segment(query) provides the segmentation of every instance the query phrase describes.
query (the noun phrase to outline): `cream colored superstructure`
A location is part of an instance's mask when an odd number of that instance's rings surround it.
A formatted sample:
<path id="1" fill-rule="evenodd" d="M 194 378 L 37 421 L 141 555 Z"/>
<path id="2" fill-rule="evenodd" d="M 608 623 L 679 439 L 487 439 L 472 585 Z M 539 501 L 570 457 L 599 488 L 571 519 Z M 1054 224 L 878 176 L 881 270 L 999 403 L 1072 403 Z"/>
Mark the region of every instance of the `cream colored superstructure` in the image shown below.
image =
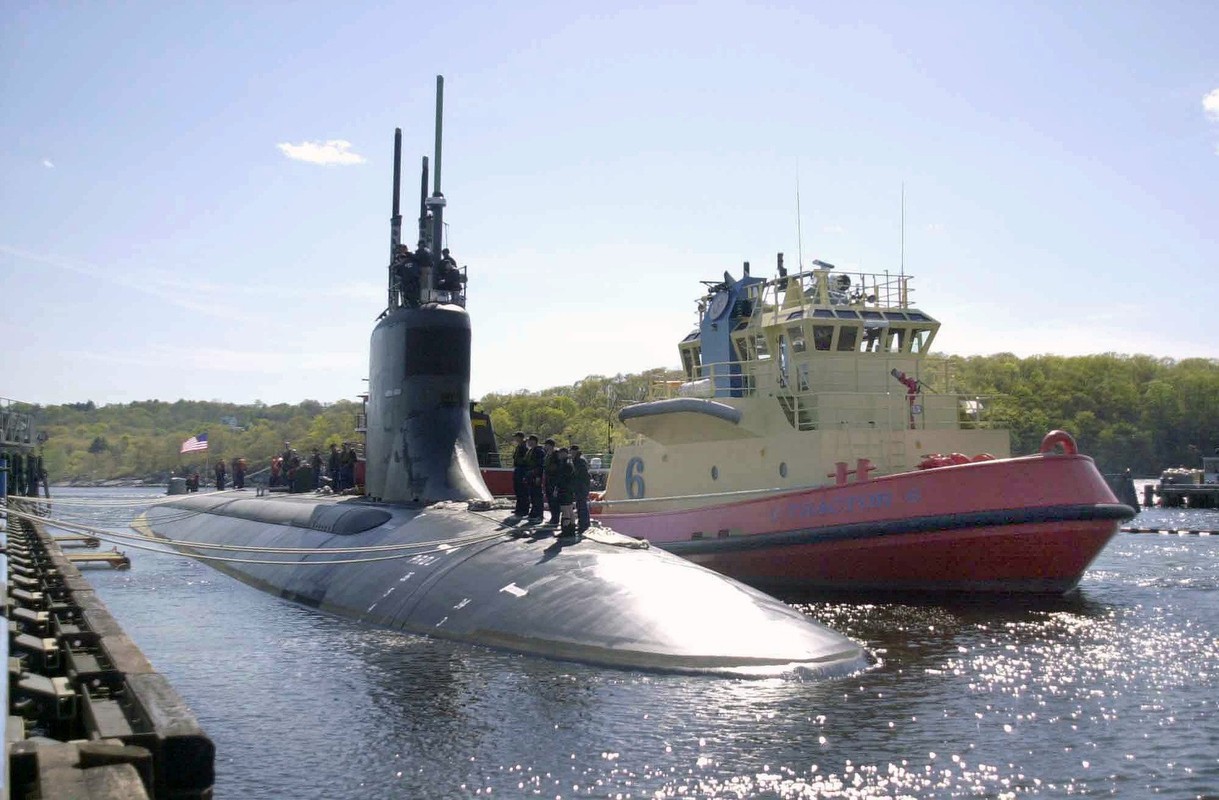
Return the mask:
<path id="1" fill-rule="evenodd" d="M 923 364 L 940 323 L 909 303 L 909 276 L 845 273 L 824 266 L 807 272 L 754 283 L 737 292 L 738 308 L 749 308 L 732 320 L 732 362 L 704 363 L 699 331 L 707 331 L 706 315 L 715 311 L 717 288 L 698 302 L 700 327 L 679 345 L 686 380 L 676 392 L 694 402 L 641 404 L 633 410 L 648 415 L 622 418 L 638 439 L 615 452 L 605 495 L 609 511 L 627 513 L 699 506 L 766 493 L 834 483 L 840 461 L 852 471 L 863 458 L 874 467 L 873 476 L 913 470 L 929 453 L 1010 456 L 1009 433 L 985 426 L 986 399 L 930 391 Z M 724 405 L 740 412 L 735 422 L 727 417 Z M 907 388 L 917 380 L 917 394 Z"/>

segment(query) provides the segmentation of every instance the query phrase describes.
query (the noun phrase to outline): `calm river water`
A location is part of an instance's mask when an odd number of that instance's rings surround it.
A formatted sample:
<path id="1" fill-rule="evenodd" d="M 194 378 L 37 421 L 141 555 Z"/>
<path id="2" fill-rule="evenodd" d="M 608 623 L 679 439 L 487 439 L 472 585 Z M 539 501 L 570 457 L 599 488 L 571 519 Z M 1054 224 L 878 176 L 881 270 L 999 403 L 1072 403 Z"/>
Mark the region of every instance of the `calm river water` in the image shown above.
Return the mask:
<path id="1" fill-rule="evenodd" d="M 600 669 L 497 652 L 364 628 L 270 597 L 188 559 L 130 550 L 131 571 L 90 570 L 88 576 L 121 624 L 192 707 L 217 748 L 217 798 L 609 797 L 794 798 L 1093 796 L 1219 797 L 1219 536 L 1121 534 L 1103 551 L 1072 598 L 1034 604 L 973 605 L 824 603 L 802 607 L 810 616 L 865 643 L 879 660 L 875 668 L 851 678 L 825 682 L 680 677 Z M 1134 525 L 1219 530 L 1219 512 L 1144 512 Z M 115 500 L 161 497 L 159 490 L 58 490 L 57 497 Z M 91 512 L 105 526 L 121 529 L 139 509 L 120 507 Z"/>

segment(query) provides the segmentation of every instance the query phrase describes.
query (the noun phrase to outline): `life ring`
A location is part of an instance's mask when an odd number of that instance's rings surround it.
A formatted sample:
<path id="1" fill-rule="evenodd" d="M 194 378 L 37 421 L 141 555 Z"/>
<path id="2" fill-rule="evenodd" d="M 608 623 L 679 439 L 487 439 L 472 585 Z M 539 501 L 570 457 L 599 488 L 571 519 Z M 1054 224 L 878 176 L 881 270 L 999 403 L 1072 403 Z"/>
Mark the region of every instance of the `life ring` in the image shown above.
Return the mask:
<path id="1" fill-rule="evenodd" d="M 1040 448 L 1040 453 L 1047 454 L 1054 452 L 1056 446 L 1061 445 L 1065 455 L 1075 455 L 1077 452 L 1077 447 L 1074 438 L 1067 432 L 1060 430 L 1054 430 L 1046 434 L 1041 443 Z"/>

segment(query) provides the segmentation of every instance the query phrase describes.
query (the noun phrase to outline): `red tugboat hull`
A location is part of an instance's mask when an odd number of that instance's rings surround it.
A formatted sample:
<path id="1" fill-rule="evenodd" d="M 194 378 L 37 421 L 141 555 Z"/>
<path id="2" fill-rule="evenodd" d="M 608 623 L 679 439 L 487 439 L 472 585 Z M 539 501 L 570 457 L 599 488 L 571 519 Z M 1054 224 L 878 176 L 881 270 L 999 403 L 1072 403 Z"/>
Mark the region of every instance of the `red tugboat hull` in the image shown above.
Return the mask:
<path id="1" fill-rule="evenodd" d="M 489 467 L 482 467 L 480 471 L 482 478 L 488 489 L 495 497 L 510 497 L 514 495 L 513 476 L 513 468 Z"/>
<path id="2" fill-rule="evenodd" d="M 1088 456 L 1045 454 L 900 473 L 864 481 L 785 492 L 693 508 L 629 513 L 630 500 L 593 509 L 603 523 L 785 599 L 795 600 L 827 592 L 908 592 L 1063 593 L 1075 588 L 1087 567 L 1135 510 L 1119 503 Z"/>

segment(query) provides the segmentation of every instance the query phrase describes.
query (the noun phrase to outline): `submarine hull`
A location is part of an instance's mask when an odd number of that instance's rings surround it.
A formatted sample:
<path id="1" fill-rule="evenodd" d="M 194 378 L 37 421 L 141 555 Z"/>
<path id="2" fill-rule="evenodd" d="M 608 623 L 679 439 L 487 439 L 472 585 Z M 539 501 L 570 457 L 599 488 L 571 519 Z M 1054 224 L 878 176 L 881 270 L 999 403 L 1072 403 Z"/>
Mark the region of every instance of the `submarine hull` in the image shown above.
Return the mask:
<path id="1" fill-rule="evenodd" d="M 869 665 L 863 648 L 775 599 L 676 556 L 646 547 L 639 541 L 596 527 L 578 541 L 561 544 L 547 527 L 534 536 L 515 528 L 507 510 L 476 511 L 462 501 L 419 507 L 334 498 L 252 497 L 241 491 L 190 496 L 153 507 L 134 524 L 138 531 L 171 541 L 190 554 L 231 559 L 211 561 L 212 565 L 252 586 L 300 604 L 376 626 L 535 655 L 616 667 L 695 673 L 768 674 L 791 672 L 827 677 L 849 674 Z M 203 545 L 232 545 L 281 551 L 218 551 Z M 406 549 L 353 551 L 362 547 L 401 547 Z M 283 554 L 282 548 L 309 549 L 309 553 Z"/>

